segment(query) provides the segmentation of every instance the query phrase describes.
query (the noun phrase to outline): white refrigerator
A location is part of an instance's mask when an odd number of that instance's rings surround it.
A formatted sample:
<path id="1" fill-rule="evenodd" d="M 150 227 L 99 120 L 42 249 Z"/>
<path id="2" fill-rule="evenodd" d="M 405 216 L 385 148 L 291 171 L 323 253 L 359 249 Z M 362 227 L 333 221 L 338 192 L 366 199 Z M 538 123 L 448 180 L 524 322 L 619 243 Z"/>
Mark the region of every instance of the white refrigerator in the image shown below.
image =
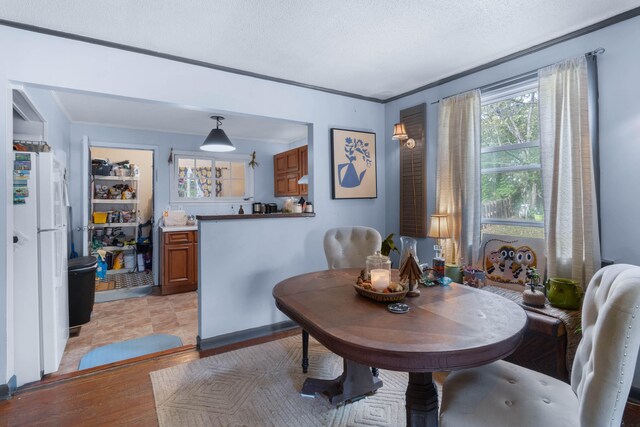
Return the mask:
<path id="1" fill-rule="evenodd" d="M 44 153 L 14 153 L 14 283 L 15 367 L 18 386 L 41 379 L 42 375 L 57 371 L 69 336 L 67 262 L 67 229 L 68 201 L 65 163 L 52 152 Z"/>

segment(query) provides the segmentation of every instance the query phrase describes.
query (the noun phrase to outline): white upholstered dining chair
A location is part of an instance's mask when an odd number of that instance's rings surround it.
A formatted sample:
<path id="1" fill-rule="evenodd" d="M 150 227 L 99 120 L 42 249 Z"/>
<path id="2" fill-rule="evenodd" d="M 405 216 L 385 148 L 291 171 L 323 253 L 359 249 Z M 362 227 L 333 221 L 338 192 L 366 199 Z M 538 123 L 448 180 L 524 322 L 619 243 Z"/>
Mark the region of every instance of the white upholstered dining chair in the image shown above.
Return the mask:
<path id="1" fill-rule="evenodd" d="M 578 347 L 572 370 L 570 385 L 540 373 L 502 361 L 476 368 L 451 373 L 444 382 L 440 418 L 440 427 L 463 426 L 576 426 L 585 427 L 620 426 L 624 409 L 631 386 L 640 344 L 640 267 L 620 264 L 606 267 L 596 273 L 588 286 L 584 299 L 582 311 L 582 323 L 583 337 Z"/>
<path id="2" fill-rule="evenodd" d="M 323 242 L 325 255 L 329 269 L 348 268 L 365 268 L 366 257 L 381 249 L 382 239 L 378 231 L 369 227 L 356 226 L 352 227 L 344 227 L 332 228 L 325 233 Z"/>
<path id="3" fill-rule="evenodd" d="M 359 226 L 352 227 L 341 227 L 329 229 L 324 235 L 323 246 L 329 269 L 348 268 L 365 268 L 366 258 L 381 249 L 382 241 L 381 236 L 377 230 L 369 227 Z M 306 373 L 308 368 L 308 344 L 309 336 L 307 331 L 303 330 L 302 334 L 303 346 L 303 357 L 302 364 L 303 372 Z"/>

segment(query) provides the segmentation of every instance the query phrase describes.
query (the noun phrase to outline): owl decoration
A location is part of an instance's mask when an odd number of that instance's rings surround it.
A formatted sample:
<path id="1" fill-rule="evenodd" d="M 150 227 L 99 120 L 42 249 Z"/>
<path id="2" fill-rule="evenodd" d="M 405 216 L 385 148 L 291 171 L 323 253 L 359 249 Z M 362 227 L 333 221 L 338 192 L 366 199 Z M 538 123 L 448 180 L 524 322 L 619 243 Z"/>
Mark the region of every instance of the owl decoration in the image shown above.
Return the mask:
<path id="1" fill-rule="evenodd" d="M 494 283 L 507 285 L 514 289 L 527 283 L 527 271 L 531 269 L 544 269 L 545 262 L 544 255 L 544 243 L 543 239 L 527 238 L 513 238 L 487 235 L 483 240 L 482 249 L 482 260 L 487 280 Z"/>

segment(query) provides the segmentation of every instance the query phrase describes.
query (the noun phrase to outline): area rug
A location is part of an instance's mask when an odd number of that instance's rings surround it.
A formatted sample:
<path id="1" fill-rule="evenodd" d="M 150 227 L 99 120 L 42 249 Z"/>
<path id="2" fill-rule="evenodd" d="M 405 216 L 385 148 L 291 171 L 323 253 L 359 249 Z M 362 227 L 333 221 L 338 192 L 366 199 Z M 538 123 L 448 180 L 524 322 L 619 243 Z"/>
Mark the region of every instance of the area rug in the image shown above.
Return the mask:
<path id="1" fill-rule="evenodd" d="M 324 396 L 304 397 L 298 394 L 306 377 L 334 379 L 342 372 L 342 359 L 327 350 L 315 340 L 310 339 L 309 352 L 310 363 L 308 374 L 303 374 L 301 368 L 301 336 L 293 336 L 287 338 L 214 356 L 150 373 L 152 382 L 158 418 L 160 426 L 405 426 L 405 395 L 408 378 L 406 373 L 381 370 L 380 375 L 384 385 L 373 395 L 353 403 L 333 407 Z"/>
<path id="2" fill-rule="evenodd" d="M 128 359 L 162 351 L 182 346 L 183 344 L 180 338 L 174 335 L 162 334 L 156 334 L 143 337 L 110 344 L 93 349 L 83 356 L 79 364 L 78 370 L 86 369 Z"/>

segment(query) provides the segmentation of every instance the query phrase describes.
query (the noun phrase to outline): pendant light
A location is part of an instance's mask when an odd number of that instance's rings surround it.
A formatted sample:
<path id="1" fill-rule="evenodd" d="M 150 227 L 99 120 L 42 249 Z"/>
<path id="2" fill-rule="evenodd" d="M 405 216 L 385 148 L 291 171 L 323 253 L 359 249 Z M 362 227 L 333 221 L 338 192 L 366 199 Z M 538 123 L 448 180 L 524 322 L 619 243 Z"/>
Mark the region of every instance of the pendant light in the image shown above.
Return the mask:
<path id="1" fill-rule="evenodd" d="M 219 128 L 224 117 L 220 116 L 211 116 L 210 118 L 216 121 L 216 128 L 211 130 L 211 131 L 205 140 L 202 144 L 200 148 L 201 150 L 213 152 L 227 152 L 235 150 L 234 146 L 227 136 L 223 130 Z"/>

